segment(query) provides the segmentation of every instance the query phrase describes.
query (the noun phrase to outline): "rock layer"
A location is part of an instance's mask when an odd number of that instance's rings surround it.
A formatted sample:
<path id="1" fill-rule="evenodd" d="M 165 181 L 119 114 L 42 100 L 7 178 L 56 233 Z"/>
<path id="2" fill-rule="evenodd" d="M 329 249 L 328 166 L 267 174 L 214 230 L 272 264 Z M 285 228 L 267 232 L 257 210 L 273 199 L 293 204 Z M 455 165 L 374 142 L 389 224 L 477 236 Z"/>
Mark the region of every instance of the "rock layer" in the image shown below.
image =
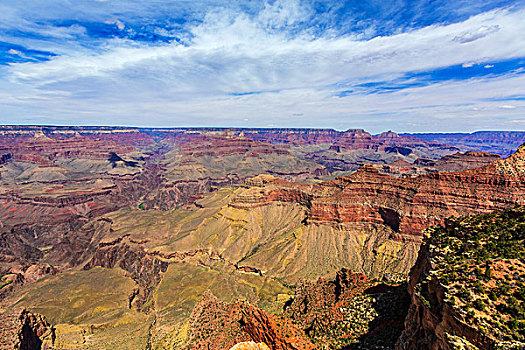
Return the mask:
<path id="1" fill-rule="evenodd" d="M 308 208 L 308 222 L 339 224 L 361 222 L 368 222 L 386 225 L 401 235 L 419 235 L 421 230 L 431 225 L 441 223 L 447 216 L 484 213 L 492 210 L 503 209 L 516 203 L 521 204 L 525 203 L 525 146 L 521 146 L 516 153 L 507 159 L 494 162 L 482 168 L 457 172 L 440 172 L 422 175 L 411 178 L 399 178 L 381 174 L 374 166 L 365 166 L 352 175 L 310 186 L 296 184 L 277 179 L 272 181 L 266 180 L 267 185 L 260 190 L 249 189 L 234 200 L 233 206 L 241 207 L 261 205 L 273 201 L 301 203 Z"/>

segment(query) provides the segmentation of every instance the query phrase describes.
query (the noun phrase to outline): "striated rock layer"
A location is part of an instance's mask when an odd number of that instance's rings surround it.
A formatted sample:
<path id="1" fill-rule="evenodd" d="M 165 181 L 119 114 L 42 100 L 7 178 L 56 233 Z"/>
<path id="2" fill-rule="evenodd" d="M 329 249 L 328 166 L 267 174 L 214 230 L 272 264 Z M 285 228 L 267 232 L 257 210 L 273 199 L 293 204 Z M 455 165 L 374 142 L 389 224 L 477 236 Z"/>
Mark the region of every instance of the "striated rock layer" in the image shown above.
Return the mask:
<path id="1" fill-rule="evenodd" d="M 515 203 L 521 204 L 525 203 L 525 146 L 520 146 L 516 153 L 504 160 L 500 160 L 478 169 L 455 172 L 441 172 L 426 174 L 411 178 L 398 178 L 380 173 L 374 166 L 365 166 L 351 175 L 314 185 L 300 185 L 277 179 L 265 180 L 266 184 L 260 190 L 249 189 L 233 202 L 232 206 L 243 207 L 256 206 L 275 201 L 300 203 L 308 208 L 308 222 L 339 224 L 361 222 L 384 224 L 400 235 L 419 235 L 421 230 L 431 225 L 440 223 L 448 216 L 483 213 L 498 209 L 503 209 Z"/>
<path id="2" fill-rule="evenodd" d="M 323 182 L 319 177 L 328 175 L 328 168 L 299 152 L 300 146 L 310 150 L 323 149 L 333 155 L 347 152 L 393 154 L 399 166 L 407 166 L 407 160 L 423 156 L 410 147 L 435 147 L 430 143 L 388 132 L 375 137 L 361 130 L 336 131 L 283 131 L 173 130 L 67 129 L 70 136 L 52 128 L 21 134 L 2 143 L 0 165 L 3 186 L 0 195 L 0 298 L 11 293 L 27 307 L 39 305 L 51 315 L 46 299 L 60 293 L 58 311 L 64 304 L 79 314 L 61 318 L 60 339 L 69 345 L 68 331 L 86 343 L 85 348 L 116 348 L 97 337 L 103 334 L 114 341 L 122 331 L 139 332 L 136 344 L 178 344 L 190 342 L 194 348 L 227 348 L 246 342 L 264 343 L 271 348 L 309 348 L 323 343 L 354 348 L 390 347 L 399 330 L 399 318 L 389 312 L 389 305 L 403 305 L 403 293 L 393 287 L 369 285 L 367 277 L 342 270 L 334 281 L 301 282 L 292 302 L 286 287 L 304 279 L 315 280 L 321 276 L 332 276 L 343 266 L 386 281 L 404 279 L 418 252 L 421 229 L 453 215 L 487 212 L 524 202 L 525 151 L 523 146 L 512 156 L 475 170 L 431 173 L 409 178 L 391 177 L 368 165 L 350 175 Z M 479 153 L 455 154 L 442 161 L 445 170 L 458 170 L 457 164 L 483 165 L 498 157 Z M 119 297 L 115 305 L 77 302 L 73 295 L 85 301 L 100 288 L 105 292 L 96 298 Z M 189 316 L 199 296 L 209 288 L 220 299 L 206 298 Z M 118 270 L 126 278 L 125 289 L 109 285 Z M 37 288 L 48 281 L 59 281 L 41 293 L 38 289 L 26 295 L 32 284 Z M 389 340 L 389 344 L 375 344 L 370 332 Z M 86 276 L 82 284 L 83 295 L 76 293 L 77 276 Z M 230 295 L 244 295 L 251 304 L 234 301 Z M 288 307 L 282 317 L 277 315 L 285 302 Z"/>
<path id="3" fill-rule="evenodd" d="M 438 160 L 434 160 L 421 158 L 416 159 L 412 164 L 404 160 L 397 160 L 391 163 L 384 165 L 375 165 L 380 172 L 400 177 L 412 177 L 416 175 L 424 174 L 439 171 L 444 171 L 448 172 L 455 171 L 460 171 L 479 168 L 501 159 L 499 155 L 491 153 L 469 151 L 464 153 L 458 152 L 444 156 Z"/>

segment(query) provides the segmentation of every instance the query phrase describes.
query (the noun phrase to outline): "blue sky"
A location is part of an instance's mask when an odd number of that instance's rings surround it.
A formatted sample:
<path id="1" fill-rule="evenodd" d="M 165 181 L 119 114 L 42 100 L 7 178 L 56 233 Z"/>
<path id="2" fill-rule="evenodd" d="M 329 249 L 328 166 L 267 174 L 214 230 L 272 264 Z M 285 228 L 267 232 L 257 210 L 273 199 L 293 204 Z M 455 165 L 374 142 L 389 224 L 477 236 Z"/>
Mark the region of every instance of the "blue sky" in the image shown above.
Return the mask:
<path id="1" fill-rule="evenodd" d="M 118 125 L 161 126 L 325 127 L 338 129 L 363 128 L 375 133 L 390 129 L 401 132 L 445 132 L 487 130 L 525 130 L 525 6 L 522 1 L 357 0 L 226 1 L 151 0 L 147 1 L 101 0 L 3 0 L 0 8 L 0 124 Z"/>

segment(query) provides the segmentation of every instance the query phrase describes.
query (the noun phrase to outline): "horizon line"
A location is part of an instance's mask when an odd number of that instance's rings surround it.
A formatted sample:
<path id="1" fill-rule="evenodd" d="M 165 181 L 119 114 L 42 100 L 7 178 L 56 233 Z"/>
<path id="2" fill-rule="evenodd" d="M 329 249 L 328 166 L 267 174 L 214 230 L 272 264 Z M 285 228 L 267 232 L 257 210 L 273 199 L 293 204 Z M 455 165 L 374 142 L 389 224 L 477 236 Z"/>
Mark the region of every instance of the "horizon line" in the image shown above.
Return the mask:
<path id="1" fill-rule="evenodd" d="M 23 127 L 46 128 L 96 128 L 129 129 L 146 129 L 151 130 L 155 129 L 166 130 L 174 129 L 193 130 L 233 130 L 320 130 L 342 132 L 346 132 L 350 130 L 360 130 L 368 132 L 365 128 L 355 128 L 341 129 L 321 127 L 277 127 L 273 126 L 269 127 L 249 127 L 227 126 L 144 126 L 114 125 L 67 125 L 45 124 L 0 124 L 0 128 L 9 127 Z M 525 130 L 486 130 L 464 131 L 436 132 L 427 132 L 423 131 L 413 132 L 402 132 L 389 129 L 373 135 L 378 135 L 387 132 L 393 132 L 400 135 L 405 134 L 472 134 L 482 132 L 502 132 L 525 133 Z"/>

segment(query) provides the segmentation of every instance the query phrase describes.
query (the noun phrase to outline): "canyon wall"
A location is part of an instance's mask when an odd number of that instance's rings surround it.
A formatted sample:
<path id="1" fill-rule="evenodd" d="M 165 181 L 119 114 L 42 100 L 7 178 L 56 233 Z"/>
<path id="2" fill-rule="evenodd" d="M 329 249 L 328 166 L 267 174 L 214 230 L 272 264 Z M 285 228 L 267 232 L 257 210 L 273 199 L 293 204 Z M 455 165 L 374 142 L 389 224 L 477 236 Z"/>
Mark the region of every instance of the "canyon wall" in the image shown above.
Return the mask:
<path id="1" fill-rule="evenodd" d="M 248 189 L 234 200 L 231 205 L 239 208 L 260 205 L 274 201 L 299 203 L 308 208 L 308 223 L 343 224 L 347 223 L 366 222 L 386 225 L 402 239 L 420 235 L 421 230 L 431 225 L 442 223 L 446 217 L 459 215 L 485 213 L 492 210 L 503 209 L 515 204 L 525 204 L 525 146 L 520 146 L 516 153 L 504 160 L 499 160 L 481 168 L 458 172 L 439 172 L 406 178 L 394 177 L 380 173 L 374 166 L 365 166 L 351 175 L 313 185 L 304 185 L 287 182 L 280 179 L 269 179 L 247 182 L 247 186 L 257 184 L 261 189 Z"/>

